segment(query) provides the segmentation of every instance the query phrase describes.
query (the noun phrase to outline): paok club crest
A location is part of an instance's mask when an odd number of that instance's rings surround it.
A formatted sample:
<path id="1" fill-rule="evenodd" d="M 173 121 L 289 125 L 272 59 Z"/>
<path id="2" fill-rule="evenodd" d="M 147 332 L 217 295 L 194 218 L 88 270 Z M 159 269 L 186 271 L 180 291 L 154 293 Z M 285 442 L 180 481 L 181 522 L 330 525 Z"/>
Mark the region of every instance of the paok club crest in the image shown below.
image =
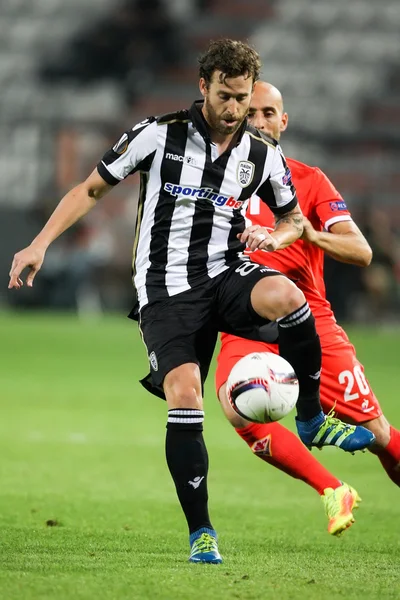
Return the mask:
<path id="1" fill-rule="evenodd" d="M 249 161 L 240 161 L 238 166 L 237 177 L 239 184 L 243 187 L 247 187 L 252 181 L 254 176 L 255 168 L 255 164 Z"/>

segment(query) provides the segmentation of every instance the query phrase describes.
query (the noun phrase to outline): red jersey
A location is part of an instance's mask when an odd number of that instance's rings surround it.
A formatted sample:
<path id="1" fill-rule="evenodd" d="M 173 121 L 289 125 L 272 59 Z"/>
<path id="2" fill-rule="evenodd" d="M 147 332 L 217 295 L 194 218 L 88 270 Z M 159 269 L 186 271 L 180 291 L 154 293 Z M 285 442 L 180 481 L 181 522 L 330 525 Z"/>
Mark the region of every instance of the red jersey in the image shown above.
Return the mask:
<path id="1" fill-rule="evenodd" d="M 269 253 L 261 250 L 249 253 L 253 261 L 277 269 L 292 279 L 305 295 L 316 321 L 317 330 L 322 342 L 329 343 L 335 343 L 338 335 L 343 342 L 343 336 L 347 337 L 343 330 L 338 326 L 330 305 L 326 297 L 326 292 L 323 278 L 324 258 L 323 250 L 314 245 L 302 240 L 298 240 L 290 246 L 282 250 Z M 293 183 L 296 189 L 299 204 L 303 213 L 310 221 L 316 230 L 328 230 L 334 224 L 341 221 L 351 220 L 351 216 L 342 197 L 324 173 L 318 168 L 309 166 L 293 159 L 287 159 L 287 164 L 291 171 Z M 246 216 L 251 223 L 273 229 L 275 225 L 273 215 L 267 205 L 262 202 L 259 197 L 253 196 L 250 200 Z M 321 338 L 325 336 L 329 336 L 329 341 Z"/>

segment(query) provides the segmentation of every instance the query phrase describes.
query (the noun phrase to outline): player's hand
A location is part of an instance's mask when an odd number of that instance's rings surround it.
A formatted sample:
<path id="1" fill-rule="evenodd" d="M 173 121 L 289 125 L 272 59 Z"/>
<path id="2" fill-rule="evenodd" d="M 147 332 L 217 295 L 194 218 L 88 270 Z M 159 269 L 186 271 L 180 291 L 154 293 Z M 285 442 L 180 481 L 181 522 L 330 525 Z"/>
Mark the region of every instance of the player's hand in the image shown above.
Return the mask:
<path id="1" fill-rule="evenodd" d="M 41 267 L 45 256 L 45 250 L 31 245 L 15 254 L 14 257 L 9 275 L 10 279 L 8 287 L 10 289 L 14 288 L 19 289 L 23 286 L 23 282 L 20 276 L 23 270 L 27 267 L 30 269 L 26 279 L 27 286 L 32 287 L 34 278 Z"/>
<path id="2" fill-rule="evenodd" d="M 303 215 L 303 225 L 304 227 L 302 237 L 300 238 L 310 243 L 314 243 L 316 241 L 317 233 L 310 221 Z"/>
<path id="3" fill-rule="evenodd" d="M 279 245 L 279 242 L 268 232 L 267 228 L 255 225 L 251 225 L 244 230 L 241 234 L 237 234 L 237 238 L 243 243 L 246 243 L 247 247 L 252 251 L 259 249 L 269 252 L 275 251 Z"/>

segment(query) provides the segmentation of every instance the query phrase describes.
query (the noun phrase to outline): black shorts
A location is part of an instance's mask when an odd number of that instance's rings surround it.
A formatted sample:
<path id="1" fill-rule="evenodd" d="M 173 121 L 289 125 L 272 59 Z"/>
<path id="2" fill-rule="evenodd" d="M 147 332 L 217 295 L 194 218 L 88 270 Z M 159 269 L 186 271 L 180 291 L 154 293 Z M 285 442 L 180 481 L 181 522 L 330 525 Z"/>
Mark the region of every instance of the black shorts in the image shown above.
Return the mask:
<path id="1" fill-rule="evenodd" d="M 150 374 L 140 382 L 150 392 L 165 399 L 162 386 L 164 378 L 169 371 L 185 363 L 196 363 L 200 369 L 202 385 L 207 377 L 219 331 L 250 339 L 272 343 L 277 341 L 277 325 L 257 315 L 252 307 L 250 297 L 252 289 L 260 279 L 273 275 L 282 275 L 279 271 L 241 259 L 218 276 L 210 280 L 204 285 L 186 291 L 158 302 L 145 305 L 140 312 L 139 325 L 147 351 L 150 367 Z"/>

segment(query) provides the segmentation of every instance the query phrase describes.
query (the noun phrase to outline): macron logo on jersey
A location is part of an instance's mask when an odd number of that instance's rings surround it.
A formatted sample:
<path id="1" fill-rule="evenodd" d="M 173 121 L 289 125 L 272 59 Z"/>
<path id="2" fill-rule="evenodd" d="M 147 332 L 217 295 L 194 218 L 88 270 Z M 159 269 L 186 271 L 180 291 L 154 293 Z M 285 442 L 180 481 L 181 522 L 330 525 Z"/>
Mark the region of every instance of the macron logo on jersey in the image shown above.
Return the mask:
<path id="1" fill-rule="evenodd" d="M 219 207 L 225 206 L 230 208 L 237 209 L 241 208 L 243 202 L 237 200 L 233 197 L 224 196 L 214 192 L 211 188 L 203 188 L 188 186 L 185 187 L 167 182 L 164 186 L 164 190 L 168 192 L 172 196 L 180 196 L 200 198 L 209 200 Z"/>
<path id="2" fill-rule="evenodd" d="M 196 166 L 196 161 L 193 157 L 180 155 L 171 153 L 166 153 L 165 158 L 166 156 L 166 159 L 180 162 L 194 166 Z"/>

